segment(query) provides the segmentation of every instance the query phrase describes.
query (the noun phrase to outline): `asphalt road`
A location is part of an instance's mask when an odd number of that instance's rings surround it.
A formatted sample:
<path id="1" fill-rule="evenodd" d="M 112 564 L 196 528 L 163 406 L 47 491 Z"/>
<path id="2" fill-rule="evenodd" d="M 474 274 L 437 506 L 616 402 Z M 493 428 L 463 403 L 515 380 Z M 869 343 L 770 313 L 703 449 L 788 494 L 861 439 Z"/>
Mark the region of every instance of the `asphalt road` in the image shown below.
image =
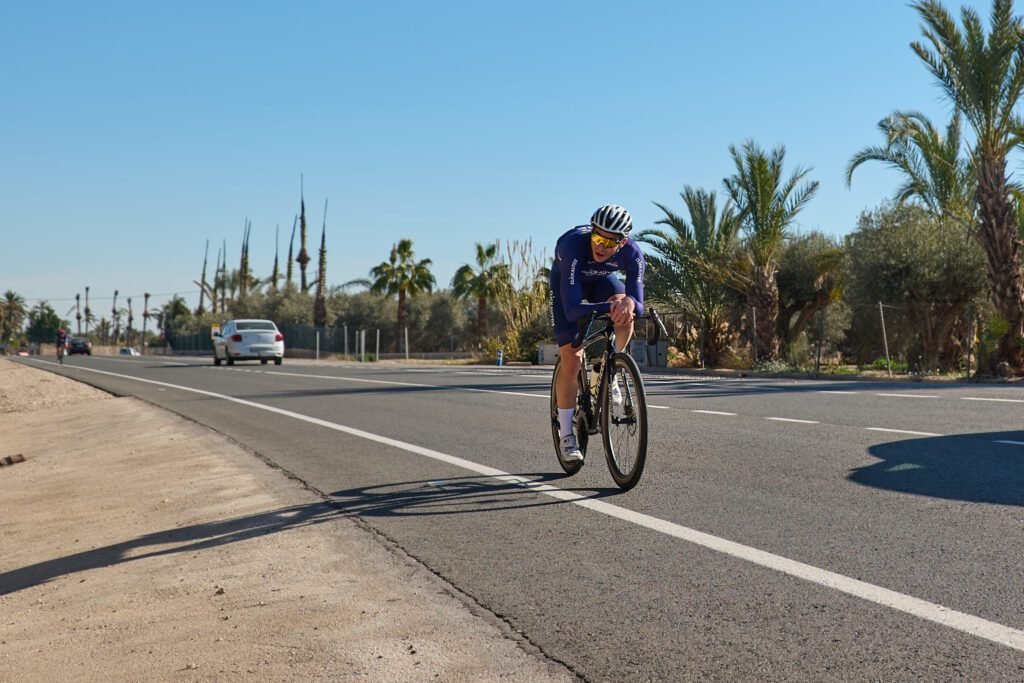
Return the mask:
<path id="1" fill-rule="evenodd" d="M 281 367 L 252 363 L 214 369 L 210 359 L 72 357 L 60 369 L 47 359 L 24 360 L 122 395 L 135 395 L 221 431 L 331 498 L 518 630 L 545 653 L 589 680 L 962 680 L 1024 681 L 1024 599 L 1020 569 L 1024 543 L 1024 386 L 691 378 L 675 375 L 647 375 L 651 436 L 648 466 L 637 489 L 620 494 L 606 471 L 600 441 L 592 441 L 585 468 L 572 479 L 563 476 L 553 455 L 547 415 L 550 368 L 407 367 L 286 361 Z"/>

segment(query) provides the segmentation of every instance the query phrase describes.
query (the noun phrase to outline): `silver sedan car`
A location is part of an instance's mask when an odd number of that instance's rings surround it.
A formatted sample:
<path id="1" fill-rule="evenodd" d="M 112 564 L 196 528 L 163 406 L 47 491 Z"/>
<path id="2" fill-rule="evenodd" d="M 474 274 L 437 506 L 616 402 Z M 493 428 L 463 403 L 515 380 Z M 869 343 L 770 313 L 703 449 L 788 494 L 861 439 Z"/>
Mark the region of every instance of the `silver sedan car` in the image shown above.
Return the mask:
<path id="1" fill-rule="evenodd" d="M 223 360 L 230 366 L 237 360 L 259 360 L 263 365 L 272 359 L 276 365 L 281 365 L 284 354 L 284 338 L 273 321 L 250 319 L 229 320 L 221 330 L 213 335 L 214 357 L 214 364 L 219 366 Z"/>

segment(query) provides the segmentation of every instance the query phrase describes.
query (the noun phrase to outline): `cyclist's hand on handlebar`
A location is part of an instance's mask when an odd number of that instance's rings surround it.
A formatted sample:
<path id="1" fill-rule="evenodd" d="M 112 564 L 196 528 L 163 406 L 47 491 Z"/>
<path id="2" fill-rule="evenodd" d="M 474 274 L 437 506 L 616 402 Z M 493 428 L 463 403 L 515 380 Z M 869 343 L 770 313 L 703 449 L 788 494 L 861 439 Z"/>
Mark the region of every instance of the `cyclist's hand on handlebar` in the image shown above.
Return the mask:
<path id="1" fill-rule="evenodd" d="M 613 323 L 617 325 L 624 325 L 629 324 L 634 320 L 635 302 L 628 296 L 612 302 L 609 314 Z"/>

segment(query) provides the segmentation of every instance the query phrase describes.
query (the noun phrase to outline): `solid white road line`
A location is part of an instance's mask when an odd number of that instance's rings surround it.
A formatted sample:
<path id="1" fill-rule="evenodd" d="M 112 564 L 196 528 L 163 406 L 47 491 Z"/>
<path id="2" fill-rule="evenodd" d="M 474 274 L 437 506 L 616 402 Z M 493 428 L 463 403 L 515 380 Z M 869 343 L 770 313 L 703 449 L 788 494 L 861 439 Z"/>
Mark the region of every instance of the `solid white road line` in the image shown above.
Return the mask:
<path id="1" fill-rule="evenodd" d="M 866 427 L 865 430 L 874 431 L 923 436 L 931 436 L 935 437 L 942 436 L 944 435 L 936 433 L 913 431 L 894 429 L 870 427 Z"/>
<path id="2" fill-rule="evenodd" d="M 880 605 L 1024 652 L 1024 631 L 852 578 L 702 532 L 697 530 L 605 502 L 584 497 L 578 494 L 437 451 L 291 411 L 204 390 L 89 368 L 77 368 L 81 370 L 202 395 L 270 412 L 368 440 L 429 458 L 560 500 L 749 562 L 753 564 L 848 594 Z M 34 361 L 53 366 L 56 362 Z"/>

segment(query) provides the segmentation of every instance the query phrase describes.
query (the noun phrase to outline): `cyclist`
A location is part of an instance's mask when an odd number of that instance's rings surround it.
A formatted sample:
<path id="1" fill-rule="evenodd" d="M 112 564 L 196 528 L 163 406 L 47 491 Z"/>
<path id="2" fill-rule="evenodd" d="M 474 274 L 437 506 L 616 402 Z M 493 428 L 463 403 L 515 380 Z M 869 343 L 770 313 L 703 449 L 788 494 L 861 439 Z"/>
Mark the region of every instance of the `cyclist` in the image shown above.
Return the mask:
<path id="1" fill-rule="evenodd" d="M 572 421 L 578 390 L 577 377 L 583 361 L 583 349 L 573 349 L 572 343 L 578 331 L 578 322 L 593 313 L 609 314 L 614 325 L 617 350 L 624 351 L 632 337 L 634 317 L 643 313 L 643 282 L 645 259 L 637 243 L 628 236 L 633 226 L 631 216 L 623 207 L 611 203 L 596 210 L 587 225 L 576 226 L 559 237 L 550 274 L 551 318 L 560 357 L 559 373 L 555 380 L 562 456 L 567 462 L 582 462 L 583 455 L 576 441 Z M 612 383 L 612 401 L 620 401 L 618 383 Z M 625 283 L 614 274 L 620 271 L 625 271 Z"/>
<path id="2" fill-rule="evenodd" d="M 61 363 L 66 350 L 68 340 L 65 328 L 61 327 L 56 336 L 56 343 L 58 359 Z"/>

